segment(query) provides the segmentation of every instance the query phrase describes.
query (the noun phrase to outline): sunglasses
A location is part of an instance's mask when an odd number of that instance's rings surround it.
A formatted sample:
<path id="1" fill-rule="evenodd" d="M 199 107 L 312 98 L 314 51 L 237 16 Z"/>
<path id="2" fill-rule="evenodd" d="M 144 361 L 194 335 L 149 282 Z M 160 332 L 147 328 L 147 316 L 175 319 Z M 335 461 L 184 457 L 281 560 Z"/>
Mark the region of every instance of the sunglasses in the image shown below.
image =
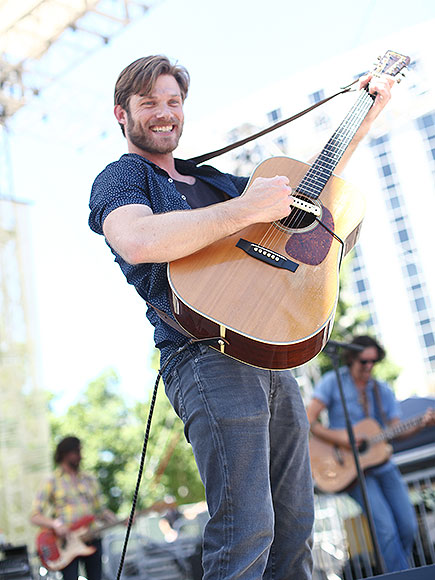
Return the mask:
<path id="1" fill-rule="evenodd" d="M 377 363 L 378 361 L 378 359 L 358 359 L 358 360 L 362 365 L 373 364 L 373 365 Z"/>

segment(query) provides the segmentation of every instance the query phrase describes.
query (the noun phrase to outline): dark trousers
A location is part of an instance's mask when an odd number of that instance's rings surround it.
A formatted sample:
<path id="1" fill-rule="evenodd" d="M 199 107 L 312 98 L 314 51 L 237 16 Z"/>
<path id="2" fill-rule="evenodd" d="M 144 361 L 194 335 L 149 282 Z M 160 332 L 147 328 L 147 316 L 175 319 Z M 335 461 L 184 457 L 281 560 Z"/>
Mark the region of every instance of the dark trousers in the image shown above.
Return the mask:
<path id="1" fill-rule="evenodd" d="M 62 570 L 63 580 L 78 580 L 79 572 L 79 561 L 83 562 L 86 570 L 86 576 L 88 580 L 101 580 L 102 576 L 102 567 L 101 558 L 102 552 L 101 545 L 101 541 L 96 541 L 93 545 L 97 548 L 96 552 L 90 556 L 80 557 L 72 561 L 67 567 Z"/>

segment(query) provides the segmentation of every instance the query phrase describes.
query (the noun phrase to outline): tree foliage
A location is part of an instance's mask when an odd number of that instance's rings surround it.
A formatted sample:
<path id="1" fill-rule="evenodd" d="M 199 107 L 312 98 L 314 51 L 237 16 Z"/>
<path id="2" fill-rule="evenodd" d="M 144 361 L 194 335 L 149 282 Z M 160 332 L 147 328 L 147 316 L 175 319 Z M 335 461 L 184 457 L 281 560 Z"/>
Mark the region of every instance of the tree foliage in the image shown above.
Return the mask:
<path id="1" fill-rule="evenodd" d="M 113 370 L 107 370 L 90 383 L 79 399 L 62 414 L 58 415 L 51 413 L 51 428 L 54 447 L 60 439 L 68 435 L 75 435 L 81 439 L 83 451 L 83 469 L 91 471 L 98 477 L 109 508 L 124 517 L 129 514 L 137 479 L 149 406 L 149 402 L 139 402 L 129 405 L 120 393 L 118 377 Z M 162 500 L 168 494 L 174 496 L 178 501 L 191 502 L 202 500 L 204 496 L 202 484 L 199 478 L 191 449 L 184 438 L 182 424 L 172 409 L 160 384 L 148 445 L 144 471 L 137 504 L 139 510 L 151 506 L 154 502 Z"/>

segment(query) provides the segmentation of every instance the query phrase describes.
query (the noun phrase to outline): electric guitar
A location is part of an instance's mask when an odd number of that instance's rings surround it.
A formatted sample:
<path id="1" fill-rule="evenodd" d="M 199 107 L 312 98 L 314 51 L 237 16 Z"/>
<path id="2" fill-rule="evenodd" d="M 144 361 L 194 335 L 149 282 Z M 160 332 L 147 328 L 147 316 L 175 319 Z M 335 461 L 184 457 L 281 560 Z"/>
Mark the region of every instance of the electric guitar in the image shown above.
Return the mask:
<path id="1" fill-rule="evenodd" d="M 355 189 L 332 173 L 374 102 L 367 89 L 362 89 L 354 105 L 312 165 L 284 157 L 276 157 L 265 160 L 256 168 L 247 185 L 247 190 L 257 177 L 288 176 L 295 200 L 295 207 L 289 216 L 273 223 L 252 225 L 193 254 L 170 263 L 168 267 L 171 306 L 175 319 L 189 333 L 196 338 L 221 337 L 219 349 L 225 354 L 256 367 L 279 370 L 299 366 L 316 356 L 325 345 L 331 333 L 338 295 L 338 274 L 342 258 L 356 244 L 364 213 L 365 205 L 362 197 Z M 387 74 L 395 77 L 409 62 L 410 58 L 388 50 L 375 69 L 374 75 Z"/>
<path id="2" fill-rule="evenodd" d="M 328 493 L 334 493 L 343 491 L 354 483 L 357 477 L 357 472 L 354 457 L 351 449 L 336 445 L 318 437 L 311 435 L 309 443 L 312 474 L 317 488 L 321 491 Z M 389 459 L 393 450 L 391 445 L 387 442 L 421 424 L 425 413 L 399 423 L 387 429 L 383 429 L 376 420 L 369 418 L 364 419 L 353 426 L 356 439 L 361 439 L 363 443 L 359 446 L 358 453 L 359 462 L 362 470 L 380 465 Z M 432 418 L 428 424 L 435 425 L 435 416 L 432 410 Z M 344 429 L 339 431 L 348 433 Z"/>
<path id="3" fill-rule="evenodd" d="M 126 524 L 129 519 L 121 520 L 100 526 L 94 529 L 91 527 L 95 520 L 94 516 L 88 515 L 80 518 L 70 526 L 68 535 L 64 538 L 58 537 L 52 529 L 42 528 L 38 534 L 36 540 L 36 546 L 38 555 L 44 567 L 51 571 L 57 571 L 62 570 L 72 562 L 76 558 L 82 556 L 88 556 L 96 552 L 96 547 L 87 544 L 100 537 L 103 532 L 113 527 Z M 162 511 L 173 505 L 165 502 L 157 502 L 150 507 L 135 514 L 140 515 L 154 511 Z"/>

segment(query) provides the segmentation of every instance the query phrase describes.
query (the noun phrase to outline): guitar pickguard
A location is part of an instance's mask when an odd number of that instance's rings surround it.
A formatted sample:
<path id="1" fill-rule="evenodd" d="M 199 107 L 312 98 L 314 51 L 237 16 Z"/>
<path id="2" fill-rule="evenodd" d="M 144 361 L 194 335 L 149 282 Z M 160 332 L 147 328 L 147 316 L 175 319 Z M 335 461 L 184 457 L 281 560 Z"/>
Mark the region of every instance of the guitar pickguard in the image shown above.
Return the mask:
<path id="1" fill-rule="evenodd" d="M 296 232 L 291 235 L 285 246 L 286 253 L 292 258 L 307 265 L 318 265 L 322 263 L 326 257 L 330 249 L 332 242 L 332 236 L 322 225 L 318 224 L 308 231 L 300 232 Z M 322 222 L 332 231 L 334 231 L 334 220 L 330 211 L 325 207 L 323 207 L 322 216 Z"/>

